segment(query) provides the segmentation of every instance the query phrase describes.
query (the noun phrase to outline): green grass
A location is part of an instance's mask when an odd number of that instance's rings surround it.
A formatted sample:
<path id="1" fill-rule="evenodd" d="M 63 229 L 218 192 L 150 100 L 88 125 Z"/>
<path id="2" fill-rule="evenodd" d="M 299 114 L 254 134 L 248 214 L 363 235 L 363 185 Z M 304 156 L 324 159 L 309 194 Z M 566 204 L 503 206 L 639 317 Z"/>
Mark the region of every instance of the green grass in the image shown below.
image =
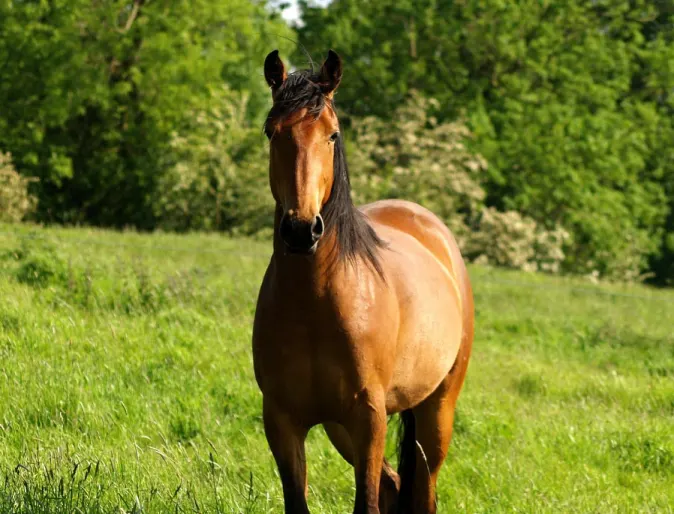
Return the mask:
<path id="1" fill-rule="evenodd" d="M 210 235 L 145 235 L 79 229 L 75 230 L 0 226 L 0 512 L 197 512 L 262 513 L 283 511 L 280 484 L 263 435 L 260 414 L 261 397 L 253 378 L 250 335 L 256 295 L 271 245 Z M 674 293 L 635 286 L 593 286 L 589 282 L 472 267 L 477 309 L 477 334 L 466 386 L 460 398 L 452 448 L 440 479 L 438 512 L 674 512 Z M 351 513 L 353 493 L 352 473 L 317 428 L 309 437 L 310 506 L 315 513 Z"/>

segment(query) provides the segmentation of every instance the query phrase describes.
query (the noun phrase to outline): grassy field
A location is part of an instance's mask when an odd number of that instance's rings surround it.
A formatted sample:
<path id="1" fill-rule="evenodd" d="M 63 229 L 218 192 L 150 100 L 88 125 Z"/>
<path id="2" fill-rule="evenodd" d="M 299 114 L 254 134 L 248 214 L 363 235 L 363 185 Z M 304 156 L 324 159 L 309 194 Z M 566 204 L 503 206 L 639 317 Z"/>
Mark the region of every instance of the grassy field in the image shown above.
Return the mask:
<path id="1" fill-rule="evenodd" d="M 260 415 L 261 398 L 253 377 L 249 337 L 256 295 L 271 245 L 210 235 L 144 235 L 87 230 L 44 229 L 0 226 L 0 512 L 185 512 L 282 513 L 281 487 L 264 438 Z M 635 286 L 594 286 L 588 282 L 472 267 L 477 309 L 477 337 L 465 388 L 460 399 L 453 444 L 439 484 L 439 512 L 641 512 L 674 512 L 674 293 Z M 353 493 L 352 473 L 318 428 L 309 437 L 310 506 L 315 513 L 351 513 Z"/>

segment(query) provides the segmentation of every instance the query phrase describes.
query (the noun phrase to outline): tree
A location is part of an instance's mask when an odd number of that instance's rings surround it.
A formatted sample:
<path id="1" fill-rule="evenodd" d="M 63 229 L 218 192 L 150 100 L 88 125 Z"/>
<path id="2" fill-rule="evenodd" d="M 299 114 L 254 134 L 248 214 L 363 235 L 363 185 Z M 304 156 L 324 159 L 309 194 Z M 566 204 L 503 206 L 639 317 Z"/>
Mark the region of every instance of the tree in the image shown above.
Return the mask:
<path id="1" fill-rule="evenodd" d="M 487 203 L 502 210 L 514 209 L 550 227 L 561 223 L 573 236 L 565 264 L 567 270 L 619 278 L 635 278 L 647 269 L 649 256 L 656 255 L 661 244 L 667 211 L 667 192 L 662 177 L 671 176 L 674 160 L 667 158 L 672 144 L 670 97 L 674 84 L 671 71 L 672 41 L 671 7 L 656 0 L 573 0 L 566 2 L 529 0 L 515 3 L 501 0 L 442 2 L 435 0 L 337 0 L 324 9 L 301 2 L 305 26 L 299 30 L 300 42 L 313 52 L 328 42 L 346 58 L 346 75 L 338 97 L 339 104 L 351 114 L 389 117 L 413 88 L 440 100 L 439 119 L 452 119 L 464 111 L 475 134 L 475 149 L 490 162 Z"/>
<path id="2" fill-rule="evenodd" d="M 292 45 L 282 38 L 291 30 L 259 1 L 233 0 L 222 2 L 203 0 L 173 0 L 94 2 L 87 0 L 52 0 L 48 2 L 21 2 L 6 0 L 0 2 L 0 62 L 4 63 L 0 92 L 0 148 L 13 154 L 17 168 L 23 175 L 38 177 L 39 215 L 41 220 L 153 228 L 157 222 L 153 203 L 174 134 L 193 129 L 191 122 L 194 113 L 206 108 L 214 99 L 212 92 L 223 83 L 249 97 L 246 119 L 259 124 L 269 99 L 260 71 L 261 56 L 272 46 L 288 48 Z"/>

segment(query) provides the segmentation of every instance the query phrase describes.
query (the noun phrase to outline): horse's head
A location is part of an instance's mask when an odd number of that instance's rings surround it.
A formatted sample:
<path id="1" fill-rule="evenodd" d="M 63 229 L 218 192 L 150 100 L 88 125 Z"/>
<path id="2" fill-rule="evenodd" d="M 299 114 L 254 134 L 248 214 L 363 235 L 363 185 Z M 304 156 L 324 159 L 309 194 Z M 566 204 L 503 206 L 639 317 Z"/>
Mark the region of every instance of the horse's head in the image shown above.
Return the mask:
<path id="1" fill-rule="evenodd" d="M 288 75 L 277 51 L 272 51 L 265 60 L 264 67 L 265 78 L 272 90 L 273 104 L 265 125 L 265 132 L 270 141 L 270 182 L 271 190 L 281 215 L 279 227 L 279 235 L 290 252 L 308 254 L 314 253 L 318 243 L 327 228 L 321 213 L 332 194 L 335 178 L 335 147 L 339 137 L 339 125 L 332 99 L 341 79 L 342 73 L 341 58 L 332 50 L 319 71 L 307 70 L 292 73 Z"/>

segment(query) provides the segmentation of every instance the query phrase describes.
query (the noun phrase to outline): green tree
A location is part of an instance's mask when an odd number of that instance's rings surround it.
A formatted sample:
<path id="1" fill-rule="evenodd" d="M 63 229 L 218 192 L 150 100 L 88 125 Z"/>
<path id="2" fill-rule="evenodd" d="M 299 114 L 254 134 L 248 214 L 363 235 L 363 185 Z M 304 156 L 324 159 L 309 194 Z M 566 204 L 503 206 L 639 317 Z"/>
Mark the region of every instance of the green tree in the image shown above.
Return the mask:
<path id="1" fill-rule="evenodd" d="M 174 132 L 169 149 L 166 153 L 165 171 L 159 181 L 158 188 L 159 194 L 154 205 L 159 227 L 172 230 L 227 230 L 231 232 L 249 234 L 268 234 L 273 224 L 273 203 L 268 186 L 268 151 L 267 140 L 261 136 L 260 125 L 252 123 L 246 116 L 250 94 L 234 92 L 226 86 L 213 90 L 213 102 L 207 109 L 196 112 L 189 128 L 182 133 Z"/>
<path id="2" fill-rule="evenodd" d="M 292 31 L 261 2 L 246 0 L 213 1 L 205 0 L 173 0 L 93 2 L 89 0 L 55 0 L 35 2 L 0 0 L 0 61 L 4 75 L 0 86 L 0 148 L 13 154 L 17 169 L 24 175 L 38 177 L 39 217 L 44 220 L 153 228 L 157 223 L 154 203 L 174 134 L 195 129 L 191 121 L 195 113 L 207 108 L 214 99 L 211 92 L 223 83 L 248 97 L 246 120 L 259 123 L 269 99 L 260 71 L 261 56 L 272 46 L 291 47 L 282 37 Z"/>
<path id="3" fill-rule="evenodd" d="M 648 269 L 649 258 L 667 253 L 662 249 L 672 170 L 671 94 L 674 89 L 672 73 L 672 8 L 657 0 L 538 1 L 468 0 L 457 2 L 430 0 L 337 0 L 324 9 L 302 2 L 305 26 L 299 30 L 300 41 L 317 56 L 327 44 L 342 54 L 346 61 L 345 76 L 337 100 L 350 114 L 389 118 L 413 88 L 439 100 L 440 106 L 434 113 L 441 119 L 453 119 L 464 111 L 475 136 L 475 149 L 488 160 L 487 204 L 502 210 L 514 209 L 551 228 L 559 224 L 571 231 L 572 239 L 566 255 L 565 269 L 583 273 L 598 272 L 603 276 L 634 279 Z"/>

